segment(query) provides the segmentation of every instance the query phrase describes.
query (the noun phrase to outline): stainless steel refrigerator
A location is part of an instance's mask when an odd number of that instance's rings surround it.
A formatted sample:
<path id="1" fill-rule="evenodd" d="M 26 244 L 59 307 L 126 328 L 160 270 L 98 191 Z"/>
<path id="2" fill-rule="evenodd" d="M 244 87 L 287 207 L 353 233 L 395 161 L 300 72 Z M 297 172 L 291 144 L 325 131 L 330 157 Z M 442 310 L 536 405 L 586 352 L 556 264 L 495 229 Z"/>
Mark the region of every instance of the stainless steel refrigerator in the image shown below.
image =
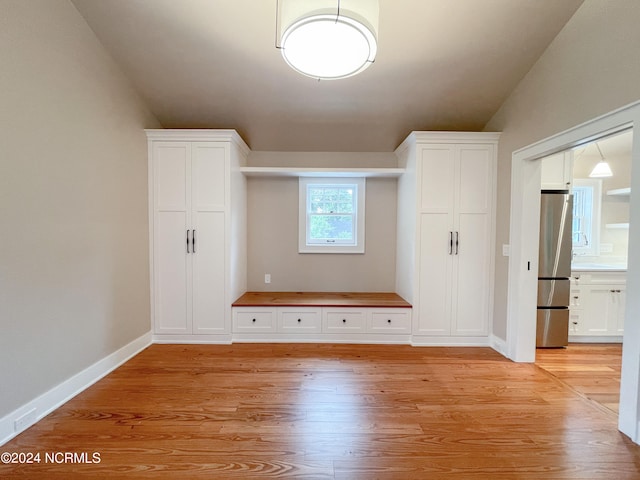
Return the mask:
<path id="1" fill-rule="evenodd" d="M 539 262 L 538 277 L 537 326 L 536 347 L 565 347 L 568 342 L 569 309 L 572 243 L 573 199 L 568 190 L 542 190 L 541 195 L 540 230 Z"/>

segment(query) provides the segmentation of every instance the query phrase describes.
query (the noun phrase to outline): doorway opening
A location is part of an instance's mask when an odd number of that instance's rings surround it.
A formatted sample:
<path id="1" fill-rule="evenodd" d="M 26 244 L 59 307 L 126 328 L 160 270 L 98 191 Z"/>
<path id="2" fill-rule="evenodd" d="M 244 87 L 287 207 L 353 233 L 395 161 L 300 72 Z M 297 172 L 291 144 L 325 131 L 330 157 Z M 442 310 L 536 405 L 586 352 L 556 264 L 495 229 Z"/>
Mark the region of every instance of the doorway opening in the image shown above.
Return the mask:
<path id="1" fill-rule="evenodd" d="M 507 315 L 507 357 L 520 362 L 535 362 L 535 353 L 538 246 L 539 222 L 533 220 L 539 218 L 542 158 L 629 130 L 640 122 L 640 101 L 514 152 L 512 156 L 511 212 L 510 221 L 510 250 Z M 640 440 L 640 322 L 633 320 L 640 315 L 640 299 L 630 295 L 626 300 L 626 311 L 624 324 L 620 406 L 618 425 L 620 430 L 638 444 Z M 640 252 L 630 251 L 627 273 L 627 282 L 629 289 L 640 288 Z M 640 224 L 640 198 L 630 195 L 629 206 L 630 223 Z M 638 168 L 632 169 L 629 188 L 640 190 L 640 173 Z M 640 244 L 640 231 L 631 227 L 629 231 L 629 244 Z M 638 164 L 640 157 L 640 145 L 636 141 L 632 146 L 632 163 Z"/>
<path id="2" fill-rule="evenodd" d="M 561 325 L 566 334 L 564 347 L 555 349 L 536 348 L 536 364 L 580 394 L 617 415 L 619 410 L 620 386 L 626 293 L 626 278 L 629 243 L 629 209 L 633 131 L 627 131 L 594 141 L 541 159 L 541 190 L 546 191 L 568 191 L 572 199 L 572 211 L 567 215 L 571 225 L 571 255 L 565 260 L 570 263 L 570 287 L 565 293 L 569 313 L 564 317 L 567 325 Z"/>

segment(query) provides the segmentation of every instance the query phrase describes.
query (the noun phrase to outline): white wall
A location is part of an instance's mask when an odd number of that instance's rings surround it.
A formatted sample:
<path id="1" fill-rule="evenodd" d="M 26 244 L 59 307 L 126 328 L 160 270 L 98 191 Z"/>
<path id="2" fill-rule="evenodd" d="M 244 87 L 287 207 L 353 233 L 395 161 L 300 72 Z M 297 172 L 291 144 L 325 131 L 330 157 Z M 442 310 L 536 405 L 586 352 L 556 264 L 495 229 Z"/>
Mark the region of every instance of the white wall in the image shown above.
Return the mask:
<path id="1" fill-rule="evenodd" d="M 636 0 L 586 0 L 545 52 L 486 126 L 486 131 L 502 131 L 499 147 L 498 172 L 498 218 L 496 242 L 496 269 L 494 335 L 506 339 L 507 282 L 508 258 L 501 255 L 502 244 L 509 244 L 509 214 L 512 152 L 539 140 L 640 99 L 640 63 L 637 58 L 640 47 L 640 3 Z"/>
<path id="2" fill-rule="evenodd" d="M 159 126 L 71 3 L 66 0 L 0 0 L 0 386 L 0 418 L 150 330 L 149 301 L 146 140 L 143 128 Z"/>

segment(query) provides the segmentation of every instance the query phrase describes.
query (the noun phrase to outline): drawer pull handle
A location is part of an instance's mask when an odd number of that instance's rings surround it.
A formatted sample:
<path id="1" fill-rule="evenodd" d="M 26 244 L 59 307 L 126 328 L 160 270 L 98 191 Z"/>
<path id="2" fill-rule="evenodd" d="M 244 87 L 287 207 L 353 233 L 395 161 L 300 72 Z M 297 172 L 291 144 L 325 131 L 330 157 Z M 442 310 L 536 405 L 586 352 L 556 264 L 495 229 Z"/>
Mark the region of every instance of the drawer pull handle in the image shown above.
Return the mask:
<path id="1" fill-rule="evenodd" d="M 387 321 L 389 324 L 393 322 L 391 321 L 393 320 L 389 319 Z"/>
<path id="2" fill-rule="evenodd" d="M 344 324 L 345 323 L 348 321 L 345 319 L 342 320 Z"/>
<path id="3" fill-rule="evenodd" d="M 256 318 L 254 318 L 253 317 L 252 322 L 256 322 Z"/>
<path id="4" fill-rule="evenodd" d="M 301 320 L 299 317 L 297 320 L 300 324 Z"/>

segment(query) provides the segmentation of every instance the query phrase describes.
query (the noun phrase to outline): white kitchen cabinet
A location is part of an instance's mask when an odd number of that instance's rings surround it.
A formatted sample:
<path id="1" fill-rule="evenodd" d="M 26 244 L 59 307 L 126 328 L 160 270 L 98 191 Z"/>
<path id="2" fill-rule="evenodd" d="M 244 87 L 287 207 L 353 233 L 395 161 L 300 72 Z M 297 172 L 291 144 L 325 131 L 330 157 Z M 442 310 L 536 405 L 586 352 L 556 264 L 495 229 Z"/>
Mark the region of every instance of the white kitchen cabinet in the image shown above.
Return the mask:
<path id="1" fill-rule="evenodd" d="M 151 269 L 153 331 L 159 341 L 193 340 L 192 336 L 202 341 L 230 341 L 231 312 L 230 308 L 231 298 L 246 287 L 246 268 L 243 272 L 230 260 L 246 255 L 237 250 L 244 248 L 244 242 L 230 242 L 231 229 L 246 231 L 246 213 L 242 211 L 244 200 L 233 206 L 232 202 L 239 193 L 243 197 L 244 178 L 232 178 L 232 171 L 243 163 L 246 147 L 233 131 L 148 130 L 149 145 Z M 232 186 L 241 191 L 232 193 Z"/>
<path id="2" fill-rule="evenodd" d="M 571 190 L 573 179 L 573 150 L 562 152 L 546 157 L 541 160 L 541 188 L 551 190 Z"/>
<path id="3" fill-rule="evenodd" d="M 401 164 L 408 173 L 399 180 L 397 282 L 396 291 L 414 306 L 413 327 L 414 343 L 467 344 L 487 345 L 492 312 L 494 247 L 496 153 L 498 133 L 414 132 L 397 151 Z"/>
<path id="4" fill-rule="evenodd" d="M 573 282 L 571 297 L 570 308 L 569 340 L 573 342 L 620 342 L 624 331 L 624 324 L 626 293 L 625 277 L 624 273 L 612 272 L 598 272 L 596 273 L 583 273 L 572 278 Z"/>

